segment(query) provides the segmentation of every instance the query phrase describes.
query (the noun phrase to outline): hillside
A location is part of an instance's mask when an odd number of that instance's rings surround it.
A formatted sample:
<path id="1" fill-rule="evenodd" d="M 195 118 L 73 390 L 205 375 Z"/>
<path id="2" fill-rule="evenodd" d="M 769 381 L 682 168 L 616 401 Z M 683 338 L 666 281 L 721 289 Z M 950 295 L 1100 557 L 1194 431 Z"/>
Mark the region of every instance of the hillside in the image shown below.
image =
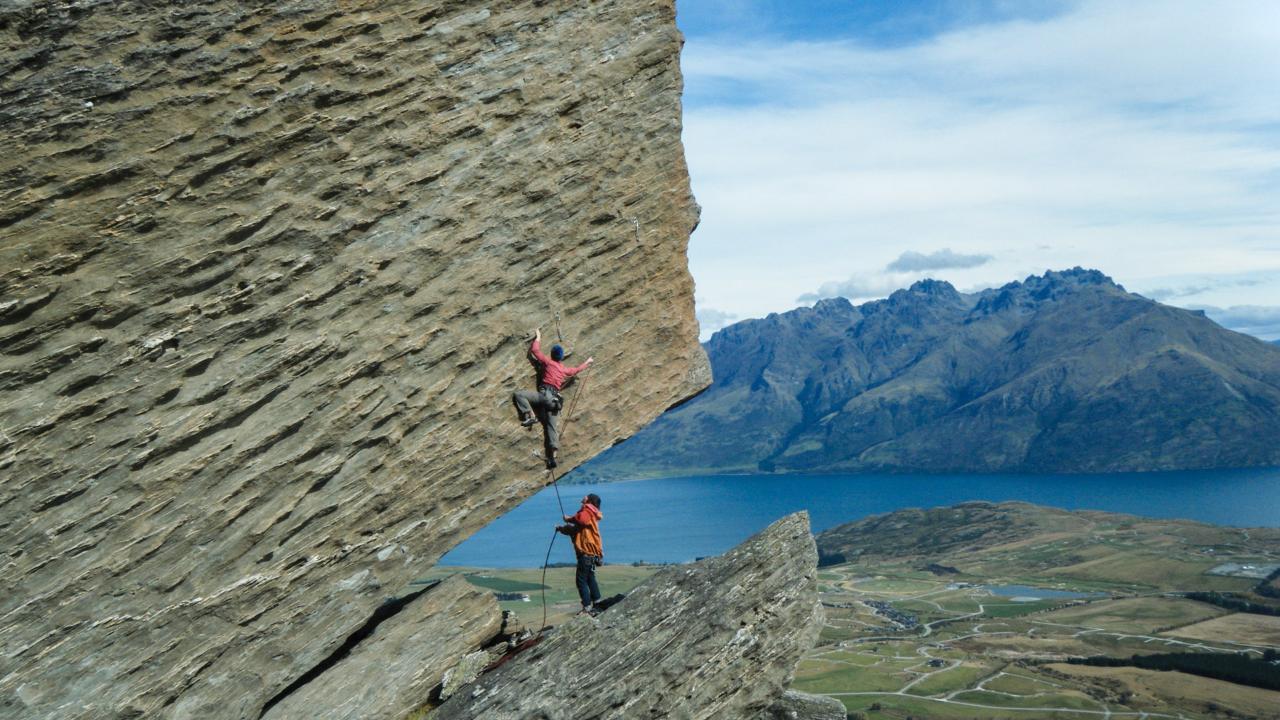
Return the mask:
<path id="1" fill-rule="evenodd" d="M 1207 571 L 1218 565 L 1231 553 L 1253 553 L 1255 558 L 1280 556 L 1280 528 L 1252 528 L 1245 530 L 1191 521 L 1157 519 L 1098 511 L 1071 511 L 1019 502 L 973 502 L 927 509 L 905 509 L 830 528 L 817 536 L 821 564 L 849 562 L 926 564 L 944 558 L 959 573 L 992 575 L 997 565 L 1005 576 L 1077 577 L 1084 580 L 1106 578 L 1143 583 L 1157 589 L 1246 589 L 1258 580 L 1217 587 Z M 1204 586 L 1180 586 L 1179 582 L 1208 583 Z M 1121 564 L 1128 564 L 1130 571 L 1120 572 Z"/>
<path id="2" fill-rule="evenodd" d="M 855 306 L 843 299 L 822 300 L 812 307 L 741 322 L 717 332 L 706 345 L 715 377 L 713 387 L 586 467 L 582 475 L 610 477 L 705 472 L 807 471 L 812 472 L 917 471 L 1109 472 L 1280 465 L 1280 366 L 1280 348 L 1218 326 L 1199 312 L 1173 308 L 1125 291 L 1100 272 L 1076 268 L 966 295 L 944 282 L 924 280 L 883 300 Z"/>
<path id="3" fill-rule="evenodd" d="M 1280 704 L 1280 678 L 1266 660 L 1280 650 L 1280 622 L 1271 600 L 1255 594 L 1261 576 L 1280 566 L 1280 529 L 1238 528 L 1092 511 L 1069 511 L 1021 503 L 970 502 L 948 507 L 902 510 L 839 526 L 818 535 L 820 596 L 828 614 L 820 643 L 801 664 L 792 688 L 838 696 L 852 717 L 1009 718 L 1008 707 L 1043 709 L 1037 717 L 1142 715 L 1192 718 L 1273 717 Z"/>

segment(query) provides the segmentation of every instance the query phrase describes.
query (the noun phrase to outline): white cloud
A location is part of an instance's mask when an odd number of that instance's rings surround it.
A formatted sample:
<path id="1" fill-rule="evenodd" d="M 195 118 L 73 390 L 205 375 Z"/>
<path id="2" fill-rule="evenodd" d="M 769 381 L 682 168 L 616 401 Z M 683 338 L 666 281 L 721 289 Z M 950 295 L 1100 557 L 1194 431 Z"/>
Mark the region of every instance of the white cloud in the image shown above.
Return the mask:
<path id="1" fill-rule="evenodd" d="M 714 332 L 731 324 L 739 318 L 735 313 L 729 313 L 699 305 L 696 312 L 696 316 L 700 327 L 700 339 L 704 341 L 710 337 Z"/>
<path id="2" fill-rule="evenodd" d="M 1243 305 L 1224 308 L 1205 306 L 1196 308 L 1204 311 L 1209 317 L 1222 326 L 1266 340 L 1280 339 L 1280 306 L 1267 306 Z"/>
<path id="3" fill-rule="evenodd" d="M 918 252 L 908 251 L 903 253 L 886 267 L 886 271 L 897 272 L 919 272 L 936 270 L 974 268 L 985 264 L 994 259 L 992 255 L 980 254 L 960 254 L 945 248 L 926 255 Z"/>
<path id="4" fill-rule="evenodd" d="M 686 46 L 684 67 L 691 100 L 686 106 L 685 137 L 693 182 L 704 216 L 688 252 L 700 295 L 717 308 L 745 317 L 781 310 L 843 275 L 855 290 L 868 291 L 893 279 L 875 278 L 909 246 L 950 248 L 955 255 L 994 255 L 981 266 L 948 269 L 946 279 L 960 286 L 997 285 L 1043 271 L 1079 265 L 1099 268 L 1127 286 L 1197 273 L 1225 275 L 1253 270 L 1280 271 L 1280 176 L 1280 94 L 1268 90 L 1280 86 L 1280 3 L 1260 2 L 1089 2 L 1045 22 L 1005 22 L 946 34 L 924 44 L 888 49 L 833 42 Z M 768 103 L 710 104 L 697 98 L 724 95 L 698 88 L 736 88 Z M 1249 302 L 1223 293 L 1208 301 L 1224 306 Z"/>
<path id="5" fill-rule="evenodd" d="M 1217 291 L 1256 287 L 1265 284 L 1265 280 L 1254 277 L 1229 277 L 1225 278 L 1202 278 L 1191 284 L 1185 284 L 1174 286 L 1162 286 L 1140 291 L 1142 295 L 1161 302 L 1170 302 L 1204 295 Z"/>
<path id="6" fill-rule="evenodd" d="M 866 300 L 884 297 L 899 289 L 907 287 L 927 274 L 937 276 L 937 271 L 975 268 L 990 262 L 994 257 L 984 254 L 960 254 L 945 248 L 928 254 L 912 251 L 904 252 L 886 266 L 883 271 L 872 273 L 855 273 L 845 280 L 822 282 L 816 291 L 803 293 L 796 298 L 797 303 L 811 303 L 824 298 L 843 297 L 852 300 Z"/>
<path id="7" fill-rule="evenodd" d="M 822 283 L 815 292 L 808 292 L 797 297 L 796 302 L 809 303 L 825 298 L 842 297 L 855 301 L 884 297 L 896 290 L 910 285 L 912 281 L 911 276 L 901 275 L 877 275 L 863 274 L 853 276 L 843 281 L 830 281 Z"/>

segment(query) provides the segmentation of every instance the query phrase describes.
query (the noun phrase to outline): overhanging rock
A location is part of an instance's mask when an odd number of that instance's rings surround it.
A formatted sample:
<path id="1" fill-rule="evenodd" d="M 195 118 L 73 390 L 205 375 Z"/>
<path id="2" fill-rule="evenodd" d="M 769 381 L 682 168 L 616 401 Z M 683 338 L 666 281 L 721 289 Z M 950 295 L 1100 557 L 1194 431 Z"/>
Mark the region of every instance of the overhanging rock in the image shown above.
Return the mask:
<path id="1" fill-rule="evenodd" d="M 577 358 L 598 358 L 566 435 L 562 463 L 567 470 L 628 435 L 710 379 L 697 336 L 685 249 L 697 217 L 680 144 L 680 43 L 671 0 L 545 1 L 396 0 L 172 3 L 133 0 L 0 3 L 0 344 L 0 716 L 29 718 L 180 717 L 257 718 L 265 703 L 331 656 L 382 604 L 454 545 L 543 486 L 539 441 L 516 424 L 508 393 L 532 382 L 521 338 L 537 324 L 554 337 L 556 315 Z"/>
<path id="2" fill-rule="evenodd" d="M 816 551 L 805 512 L 783 518 L 723 556 L 663 570 L 632 592 L 624 601 L 595 618 L 580 616 L 548 633 L 540 643 L 456 694 L 429 717 L 435 720 L 542 718 L 553 720 L 579 718 L 758 718 L 782 693 L 802 655 L 815 644 L 824 619 L 816 590 Z"/>

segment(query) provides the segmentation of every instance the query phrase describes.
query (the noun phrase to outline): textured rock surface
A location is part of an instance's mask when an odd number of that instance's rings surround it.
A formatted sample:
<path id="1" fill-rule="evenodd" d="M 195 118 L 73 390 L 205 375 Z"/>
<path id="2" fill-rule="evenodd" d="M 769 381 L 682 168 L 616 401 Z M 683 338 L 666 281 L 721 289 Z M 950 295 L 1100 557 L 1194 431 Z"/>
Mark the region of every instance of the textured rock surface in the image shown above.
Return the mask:
<path id="1" fill-rule="evenodd" d="M 438 696 L 441 701 L 448 699 L 459 689 L 474 681 L 487 667 L 496 662 L 500 661 L 507 648 L 506 644 L 498 646 L 497 653 L 481 650 L 467 654 L 456 664 L 445 672 L 441 679 Z"/>
<path id="2" fill-rule="evenodd" d="M 684 249 L 696 218 L 680 144 L 678 37 L 670 0 L 455 2 L 450 0 L 167 3 L 83 0 L 0 5 L 0 476 L 0 548 L 0 715 L 26 717 L 256 717 L 265 703 L 330 654 L 417 571 L 542 485 L 537 438 L 518 429 L 507 399 L 512 386 L 531 383 L 519 335 L 562 312 L 564 332 L 580 352 L 599 359 L 566 437 L 564 463 L 571 467 L 633 431 L 710 380 L 697 337 Z"/>
<path id="3" fill-rule="evenodd" d="M 721 557 L 661 571 L 599 617 L 580 616 L 548 633 L 540 643 L 453 697 L 430 716 L 435 720 L 470 718 L 731 718 L 759 716 L 781 694 L 802 654 L 812 647 L 824 622 L 816 591 L 816 551 L 805 512 L 781 520 Z"/>
<path id="4" fill-rule="evenodd" d="M 345 719 L 392 720 L 404 717 L 407 710 L 426 703 L 432 689 L 479 647 L 499 635 L 503 616 L 492 593 L 472 587 L 462 576 L 452 576 L 421 594 L 393 616 L 380 624 L 318 681 L 310 682 L 287 694 L 263 715 L 264 720 L 307 720 L 320 716 L 333 720 Z M 489 653 L 477 652 L 485 661 L 479 667 L 486 665 Z"/>
<path id="5" fill-rule="evenodd" d="M 813 695 L 794 691 L 788 691 L 769 707 L 759 720 L 846 720 L 847 714 L 845 707 L 841 702 L 831 697 Z"/>
<path id="6" fill-rule="evenodd" d="M 1280 465 L 1280 358 L 1276 346 L 1222 328 L 1200 313 L 1167 306 L 1125 291 L 1100 272 L 1074 268 L 967 295 L 944 282 L 925 280 L 882 300 L 856 306 L 840 298 L 762 319 L 740 322 L 715 334 L 708 344 L 716 385 L 581 470 L 582 475 L 781 471 L 805 472 L 920 471 L 1112 472 Z"/>

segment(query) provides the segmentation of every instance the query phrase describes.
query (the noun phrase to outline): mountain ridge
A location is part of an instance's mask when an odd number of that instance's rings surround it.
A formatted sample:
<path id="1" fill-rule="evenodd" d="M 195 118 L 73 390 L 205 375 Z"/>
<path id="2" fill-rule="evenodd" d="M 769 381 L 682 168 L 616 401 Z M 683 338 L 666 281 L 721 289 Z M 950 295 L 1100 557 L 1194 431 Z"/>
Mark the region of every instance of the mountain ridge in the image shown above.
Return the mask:
<path id="1" fill-rule="evenodd" d="M 1200 312 L 1170 307 L 1129 292 L 1100 271 L 1078 268 L 1047 273 L 977 293 L 963 294 L 944 281 L 922 280 L 883 299 L 856 306 L 840 297 L 728 326 L 705 343 L 715 375 L 712 387 L 584 468 L 584 478 L 692 473 L 929 471 L 952 472 L 1109 472 L 1280 465 L 1280 452 L 1259 439 L 1280 430 L 1280 355 L 1274 345 L 1221 328 Z"/>

